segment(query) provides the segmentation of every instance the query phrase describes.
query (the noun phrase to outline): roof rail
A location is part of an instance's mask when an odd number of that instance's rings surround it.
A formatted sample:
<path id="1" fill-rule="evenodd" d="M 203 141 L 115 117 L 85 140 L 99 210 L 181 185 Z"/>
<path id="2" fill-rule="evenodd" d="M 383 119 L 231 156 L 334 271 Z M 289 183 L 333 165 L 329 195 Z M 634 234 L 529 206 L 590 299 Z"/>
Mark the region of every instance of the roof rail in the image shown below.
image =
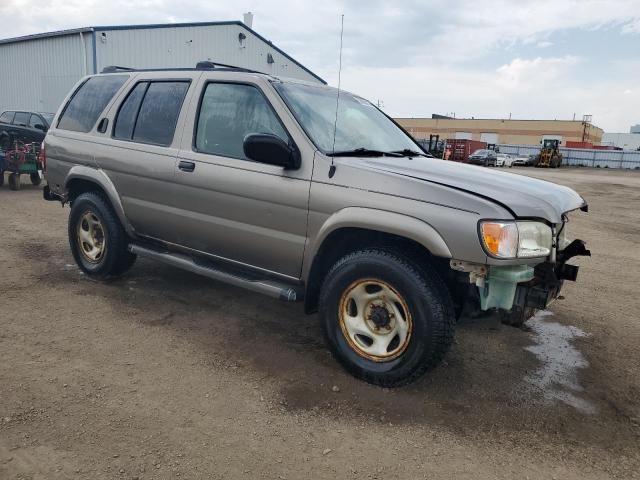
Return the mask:
<path id="1" fill-rule="evenodd" d="M 140 69 L 118 66 L 107 66 L 103 68 L 101 72 L 102 74 L 122 72 L 153 71 L 179 71 L 208 70 L 231 71 L 237 71 L 241 72 L 262 74 L 269 75 L 264 72 L 248 69 L 241 67 L 225 64 L 209 61 L 201 61 L 197 63 L 195 68 L 160 68 Z"/>
<path id="2" fill-rule="evenodd" d="M 124 72 L 131 71 L 135 71 L 135 69 L 127 67 L 115 66 L 105 66 L 101 72 L 102 73 L 111 73 L 123 71 Z"/>
<path id="3" fill-rule="evenodd" d="M 209 70 L 216 69 L 235 70 L 244 72 L 253 73 L 265 74 L 265 72 L 262 72 L 232 65 L 224 64 L 216 62 L 210 61 L 201 61 L 196 64 L 196 70 Z"/>

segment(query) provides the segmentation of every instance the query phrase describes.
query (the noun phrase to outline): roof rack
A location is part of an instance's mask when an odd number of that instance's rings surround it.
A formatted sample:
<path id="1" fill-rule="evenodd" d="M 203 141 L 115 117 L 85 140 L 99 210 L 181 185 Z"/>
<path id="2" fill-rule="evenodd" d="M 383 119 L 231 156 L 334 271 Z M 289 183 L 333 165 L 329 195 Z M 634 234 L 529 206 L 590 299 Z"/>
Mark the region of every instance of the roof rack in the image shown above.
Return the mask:
<path id="1" fill-rule="evenodd" d="M 123 71 L 135 71 L 135 69 L 127 67 L 115 66 L 107 66 L 105 67 L 104 67 L 101 73 L 111 73 Z"/>
<path id="2" fill-rule="evenodd" d="M 109 73 L 144 71 L 182 71 L 205 70 L 232 71 L 236 71 L 248 73 L 267 74 L 264 72 L 258 71 L 232 65 L 209 61 L 201 61 L 197 63 L 195 68 L 165 68 L 137 69 L 128 67 L 116 66 L 107 66 L 100 72 L 104 74 Z"/>

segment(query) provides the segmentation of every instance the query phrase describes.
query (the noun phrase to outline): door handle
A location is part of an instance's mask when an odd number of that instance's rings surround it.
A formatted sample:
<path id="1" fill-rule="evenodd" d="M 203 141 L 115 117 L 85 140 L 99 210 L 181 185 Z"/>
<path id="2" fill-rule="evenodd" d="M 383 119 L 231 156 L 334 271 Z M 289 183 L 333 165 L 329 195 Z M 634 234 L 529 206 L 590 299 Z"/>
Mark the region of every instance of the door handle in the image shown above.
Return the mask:
<path id="1" fill-rule="evenodd" d="M 195 164 L 194 162 L 184 161 L 180 161 L 178 165 L 178 168 L 183 171 L 188 172 L 193 172 L 195 169 Z"/>

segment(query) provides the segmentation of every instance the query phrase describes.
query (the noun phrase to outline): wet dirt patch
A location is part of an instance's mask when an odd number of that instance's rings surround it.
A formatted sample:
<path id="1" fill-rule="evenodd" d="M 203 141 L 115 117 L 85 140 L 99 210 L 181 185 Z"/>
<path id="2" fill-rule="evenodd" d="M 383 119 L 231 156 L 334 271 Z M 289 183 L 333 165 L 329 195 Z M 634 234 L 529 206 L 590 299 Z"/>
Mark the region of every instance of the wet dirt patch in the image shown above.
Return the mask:
<path id="1" fill-rule="evenodd" d="M 572 326 L 568 326 L 552 321 L 553 313 L 549 311 L 541 311 L 525 323 L 532 335 L 535 344 L 524 349 L 534 354 L 541 364 L 536 370 L 525 377 L 524 382 L 538 393 L 537 397 L 549 405 L 558 402 L 566 404 L 585 414 L 597 414 L 597 407 L 584 396 L 584 388 L 580 385 L 578 377 L 580 370 L 588 368 L 589 364 L 585 357 L 574 345 L 576 339 L 588 336 L 584 331 Z"/>
<path id="2" fill-rule="evenodd" d="M 26 241 L 19 244 L 18 248 L 22 257 L 34 260 L 40 260 L 44 259 L 49 260 L 53 258 L 60 257 L 61 253 L 56 246 L 44 242 L 32 241 Z"/>

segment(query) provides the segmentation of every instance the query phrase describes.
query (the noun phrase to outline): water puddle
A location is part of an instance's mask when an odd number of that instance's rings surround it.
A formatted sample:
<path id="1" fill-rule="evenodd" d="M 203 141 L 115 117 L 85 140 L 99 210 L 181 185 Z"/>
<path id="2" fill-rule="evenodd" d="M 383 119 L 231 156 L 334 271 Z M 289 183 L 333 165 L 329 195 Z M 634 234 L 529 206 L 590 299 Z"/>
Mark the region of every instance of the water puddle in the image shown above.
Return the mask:
<path id="1" fill-rule="evenodd" d="M 587 414 L 596 414 L 596 408 L 591 402 L 579 396 L 584 390 L 578 380 L 578 370 L 586 368 L 590 365 L 581 352 L 573 345 L 573 341 L 577 338 L 589 336 L 584 331 L 572 326 L 566 326 L 549 320 L 554 314 L 549 311 L 541 311 L 525 323 L 531 330 L 535 344 L 525 348 L 536 356 L 541 363 L 540 367 L 524 378 L 525 382 L 541 392 L 543 398 L 546 403 L 561 402 Z"/>

